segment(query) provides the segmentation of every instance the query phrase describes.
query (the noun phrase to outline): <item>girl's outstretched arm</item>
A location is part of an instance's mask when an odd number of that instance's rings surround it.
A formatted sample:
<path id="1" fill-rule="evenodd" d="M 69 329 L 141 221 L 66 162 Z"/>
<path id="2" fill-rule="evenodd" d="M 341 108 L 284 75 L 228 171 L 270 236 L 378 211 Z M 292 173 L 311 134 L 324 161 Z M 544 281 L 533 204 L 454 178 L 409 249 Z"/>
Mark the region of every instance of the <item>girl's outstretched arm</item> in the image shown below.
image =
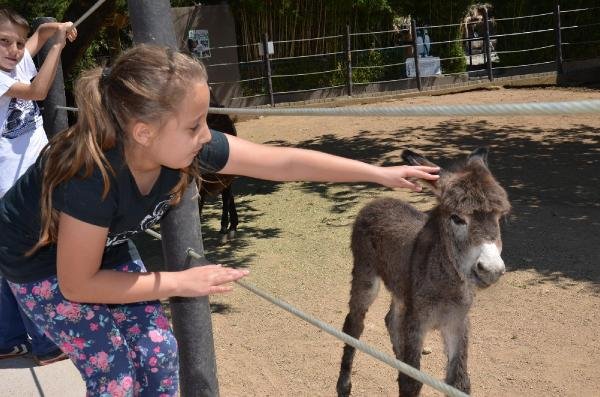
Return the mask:
<path id="1" fill-rule="evenodd" d="M 122 304 L 150 300 L 161 299 L 173 296 L 193 297 L 230 291 L 232 287 L 227 284 L 248 274 L 247 270 L 238 270 L 214 265 L 200 266 L 177 272 L 163 272 L 131 273 L 109 270 L 99 270 L 107 235 L 107 229 L 81 221 L 62 212 L 59 219 L 59 228 L 57 246 L 57 275 L 61 292 L 67 299 L 78 302 L 112 304 L 110 303 Z"/>
<path id="2" fill-rule="evenodd" d="M 405 178 L 413 178 L 434 181 L 438 179 L 439 167 L 409 166 L 403 166 L 383 167 L 372 165 L 359 161 L 311 150 L 257 144 L 234 136 L 226 135 L 229 142 L 230 152 L 229 159 L 226 165 L 220 172 L 224 174 L 242 175 L 262 179 L 277 181 L 349 182 L 371 182 L 394 188 L 408 188 L 416 191 L 420 190 L 420 185 Z"/>

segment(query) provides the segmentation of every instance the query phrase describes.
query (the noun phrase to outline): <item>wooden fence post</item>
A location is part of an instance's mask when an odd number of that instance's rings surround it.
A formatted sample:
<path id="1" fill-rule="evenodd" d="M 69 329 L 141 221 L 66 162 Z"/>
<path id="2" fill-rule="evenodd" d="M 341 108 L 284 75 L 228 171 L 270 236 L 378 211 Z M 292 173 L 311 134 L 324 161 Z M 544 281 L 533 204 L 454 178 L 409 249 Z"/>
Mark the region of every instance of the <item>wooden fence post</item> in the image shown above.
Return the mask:
<path id="1" fill-rule="evenodd" d="M 274 107 L 275 104 L 274 99 L 272 80 L 271 66 L 270 61 L 268 47 L 268 34 L 264 33 L 262 42 L 264 63 L 267 80 L 267 90 L 269 97 L 271 106 Z"/>
<path id="2" fill-rule="evenodd" d="M 491 44 L 489 24 L 489 17 L 488 12 L 486 7 L 484 7 L 484 35 L 485 33 L 484 42 L 485 52 L 487 60 L 486 62 L 487 68 L 488 77 L 490 81 L 494 80 L 493 74 L 492 63 L 491 48 Z"/>
<path id="3" fill-rule="evenodd" d="M 411 23 L 412 39 L 413 53 L 415 68 L 415 73 L 418 90 L 422 92 L 422 85 L 420 75 L 419 61 L 419 57 L 417 43 L 417 33 L 416 20 L 412 19 Z"/>
<path id="4" fill-rule="evenodd" d="M 347 74 L 347 93 L 350 97 L 353 95 L 352 68 L 351 45 L 350 25 L 348 23 L 346 26 L 346 52 Z"/>
<path id="5" fill-rule="evenodd" d="M 46 134 L 49 139 L 57 133 L 68 128 L 68 120 L 67 111 L 63 109 L 58 109 L 57 106 L 66 106 L 66 100 L 63 71 L 61 62 L 59 61 L 52 85 L 51 85 L 46 97 L 43 102 L 43 107 L 42 112 L 44 128 Z M 46 58 L 50 50 L 55 43 L 55 38 L 50 38 L 41 49 L 36 56 L 37 63 L 40 67 Z M 42 23 L 52 22 L 56 22 L 56 18 L 48 17 L 35 18 L 33 25 L 34 29 Z"/>
<path id="6" fill-rule="evenodd" d="M 562 46 L 561 23 L 560 10 L 560 6 L 558 1 L 556 1 L 554 12 L 555 20 L 555 34 L 556 56 L 556 66 L 557 74 L 563 74 L 563 59 Z"/>

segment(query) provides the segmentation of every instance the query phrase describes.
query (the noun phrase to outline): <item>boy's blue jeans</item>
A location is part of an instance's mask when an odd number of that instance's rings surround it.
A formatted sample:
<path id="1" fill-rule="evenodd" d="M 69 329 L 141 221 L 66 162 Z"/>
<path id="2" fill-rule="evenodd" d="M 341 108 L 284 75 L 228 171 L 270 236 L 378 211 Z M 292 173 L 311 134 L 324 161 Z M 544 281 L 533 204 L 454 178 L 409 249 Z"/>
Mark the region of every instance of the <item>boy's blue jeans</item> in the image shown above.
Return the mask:
<path id="1" fill-rule="evenodd" d="M 52 352 L 58 348 L 55 344 L 42 333 L 39 329 L 22 311 L 16 301 L 14 296 L 5 279 L 0 276 L 0 350 L 12 349 L 12 347 L 21 344 L 31 345 L 31 349 L 33 354 L 38 356 L 47 354 Z M 31 339 L 29 341 L 28 334 Z"/>

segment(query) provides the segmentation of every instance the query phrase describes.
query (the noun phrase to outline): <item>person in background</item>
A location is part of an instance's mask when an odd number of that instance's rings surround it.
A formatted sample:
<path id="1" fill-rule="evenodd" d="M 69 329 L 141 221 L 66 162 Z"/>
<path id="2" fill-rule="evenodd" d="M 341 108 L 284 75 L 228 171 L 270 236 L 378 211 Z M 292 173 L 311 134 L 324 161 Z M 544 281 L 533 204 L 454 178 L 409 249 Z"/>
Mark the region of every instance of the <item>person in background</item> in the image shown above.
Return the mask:
<path id="1" fill-rule="evenodd" d="M 44 131 L 42 117 L 35 101 L 44 99 L 54 79 L 61 52 L 67 40 L 74 40 L 78 33 L 71 23 L 42 23 L 28 39 L 29 25 L 25 19 L 10 9 L 0 7 L 0 177 L 0 198 L 4 195 L 37 158 L 39 153 L 48 141 Z M 22 313 L 5 280 L 0 277 L 0 359 L 24 355 L 31 351 L 37 365 L 44 365 L 67 358 L 65 354 L 34 325 L 29 318 Z M 50 50 L 46 59 L 38 73 L 32 59 L 52 35 L 57 35 L 57 42 Z"/>

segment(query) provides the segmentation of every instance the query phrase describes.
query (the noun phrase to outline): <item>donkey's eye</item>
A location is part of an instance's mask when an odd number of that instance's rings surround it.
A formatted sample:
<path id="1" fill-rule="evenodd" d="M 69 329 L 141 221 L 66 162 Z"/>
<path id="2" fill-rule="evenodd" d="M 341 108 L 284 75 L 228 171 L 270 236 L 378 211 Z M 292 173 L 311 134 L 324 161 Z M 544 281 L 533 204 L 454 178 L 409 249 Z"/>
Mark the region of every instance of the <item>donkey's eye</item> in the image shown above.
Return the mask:
<path id="1" fill-rule="evenodd" d="M 457 225 L 465 225 L 466 223 L 466 221 L 464 219 L 457 215 L 453 214 L 450 218 L 453 223 Z"/>

